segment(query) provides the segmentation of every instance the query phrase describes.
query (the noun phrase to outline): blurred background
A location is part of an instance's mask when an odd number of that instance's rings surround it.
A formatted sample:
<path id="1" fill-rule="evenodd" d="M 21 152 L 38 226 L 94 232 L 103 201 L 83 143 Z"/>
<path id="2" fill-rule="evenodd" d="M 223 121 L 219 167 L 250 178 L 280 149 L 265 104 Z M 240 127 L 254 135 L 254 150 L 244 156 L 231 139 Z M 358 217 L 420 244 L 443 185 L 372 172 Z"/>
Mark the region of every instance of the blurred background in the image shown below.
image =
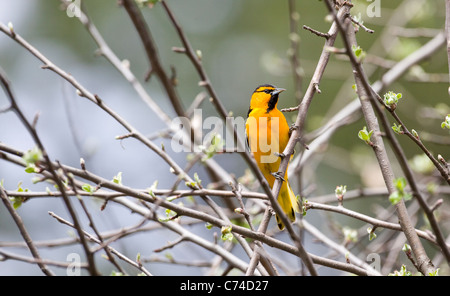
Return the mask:
<path id="1" fill-rule="evenodd" d="M 78 96 L 72 86 L 51 71 L 40 69 L 41 62 L 4 34 L 0 34 L 0 65 L 8 75 L 19 104 L 30 120 L 39 112 L 37 129 L 51 158 L 78 168 L 82 156 L 89 170 L 109 180 L 122 171 L 124 185 L 144 189 L 158 180 L 158 188 L 170 188 L 175 178 L 169 171 L 167 164 L 141 144 L 131 139 L 119 141 L 114 138 L 127 132 L 91 102 Z M 268 83 L 287 89 L 280 97 L 279 108 L 296 106 L 294 79 L 289 58 L 290 40 L 288 1 L 232 0 L 167 0 L 169 5 L 195 49 L 201 51 L 203 64 L 214 88 L 225 106 L 235 116 L 246 117 L 251 94 L 258 85 Z M 69 17 L 58 0 L 0 0 L 0 22 L 13 24 L 15 31 L 58 66 L 71 74 L 91 92 L 97 94 L 114 110 L 144 134 L 153 135 L 166 127 L 140 99 L 126 80 L 104 58 L 96 56 L 96 44 L 76 17 Z M 380 0 L 379 17 L 368 15 L 368 7 L 373 1 L 357 0 L 352 14 L 359 17 L 376 33 L 370 34 L 361 29 L 357 34 L 359 44 L 367 53 L 365 67 L 372 83 L 378 80 L 393 64 L 419 48 L 444 28 L 445 15 L 444 0 L 431 1 L 417 0 L 394 1 Z M 347 185 L 348 189 L 384 186 L 371 150 L 357 138 L 357 133 L 365 125 L 362 119 L 336 131 L 322 154 L 316 155 L 303 170 L 303 187 L 311 197 L 333 193 L 337 185 Z M 448 131 L 441 129 L 440 124 L 450 110 L 448 92 L 448 69 L 446 52 L 443 47 L 430 59 L 414 67 L 387 89 L 403 94 L 403 101 L 397 111 L 406 124 L 423 135 L 448 137 Z M 108 44 L 120 59 L 129 61 L 130 68 L 161 108 L 171 116 L 175 114 L 156 77 L 143 82 L 149 66 L 142 44 L 125 10 L 114 1 L 100 0 L 81 0 L 90 17 Z M 166 71 L 175 66 L 178 83 L 177 90 L 186 108 L 204 88 L 198 86 L 199 78 L 188 58 L 170 49 L 182 45 L 163 8 L 157 4 L 152 8 L 142 8 Z M 322 126 L 334 114 L 355 98 L 351 67 L 345 58 L 333 54 L 320 85 L 321 93 L 316 95 L 308 113 L 306 131 L 311 132 Z M 300 70 L 303 92 L 307 89 L 325 40 L 300 28 L 304 24 L 325 33 L 331 24 L 323 1 L 294 1 L 300 17 L 298 21 Z M 72 231 L 49 216 L 48 210 L 66 216 L 66 210 L 59 200 L 40 198 L 25 202 L 18 210 L 34 241 L 44 241 L 73 236 Z M 133 259 L 137 253 L 150 258 L 153 250 L 177 238 L 175 234 L 159 229 L 150 235 L 138 234 L 122 239 L 115 247 Z M 35 147 L 32 139 L 13 112 L 0 113 L 0 142 L 24 151 Z M 136 223 L 140 220 L 121 207 L 111 204 L 100 212 L 100 202 L 88 200 L 100 230 L 112 230 Z M 48 184 L 32 184 L 32 177 L 20 167 L 0 160 L 0 179 L 7 190 L 15 190 L 21 181 L 22 187 L 34 191 L 44 191 Z M 152 262 L 147 268 L 157 275 L 203 275 L 205 268 Z M 167 257 L 208 262 L 214 255 L 187 243 L 167 251 Z M 21 241 L 21 235 L 4 207 L 0 204 L 0 243 Z M 11 260 L 0 262 L 0 275 L 42 275 L 38 266 Z M 246 166 L 239 155 L 215 155 L 215 160 L 236 177 L 243 176 Z M 345 203 L 350 208 L 373 215 L 372 203 L 385 207 L 390 206 L 386 198 L 372 197 L 367 199 Z M 306 217 L 309 222 L 338 241 L 342 240 L 322 218 L 331 214 L 310 211 Z M 65 261 L 68 253 L 83 251 L 77 246 L 40 249 L 42 257 Z M 421 151 L 405 137 L 398 137 L 409 159 L 420 162 Z M 307 235 L 305 241 L 307 250 L 318 255 L 326 254 L 327 250 Z M 426 143 L 431 151 L 449 157 L 450 147 L 430 142 Z M 357 228 L 365 224 L 346 217 L 332 215 L 341 225 Z M 204 116 L 217 116 L 212 105 L 206 100 L 201 106 Z M 202 226 L 196 231 L 210 240 L 213 233 Z M 208 178 L 200 165 L 191 171 L 197 171 L 205 185 Z M 434 172 L 419 162 L 417 168 L 426 175 Z M 187 155 L 171 153 L 175 160 L 184 163 Z M 8 248 L 16 253 L 29 256 L 26 248 Z M 8 105 L 6 95 L 0 94 L 0 108 Z M 340 274 L 335 270 L 321 268 L 320 274 Z M 285 114 L 291 124 L 296 116 L 295 112 Z M 101 264 L 106 274 L 110 274 L 111 264 Z M 155 143 L 170 146 L 168 140 L 156 139 Z M 66 270 L 54 268 L 55 272 L 64 276 Z M 289 238 L 283 233 L 276 236 L 289 242 Z M 336 47 L 343 47 L 338 37 Z M 296 269 L 299 262 L 295 260 L 292 264 Z M 401 171 L 394 162 L 396 173 Z M 406 257 L 400 257 L 406 263 Z"/>

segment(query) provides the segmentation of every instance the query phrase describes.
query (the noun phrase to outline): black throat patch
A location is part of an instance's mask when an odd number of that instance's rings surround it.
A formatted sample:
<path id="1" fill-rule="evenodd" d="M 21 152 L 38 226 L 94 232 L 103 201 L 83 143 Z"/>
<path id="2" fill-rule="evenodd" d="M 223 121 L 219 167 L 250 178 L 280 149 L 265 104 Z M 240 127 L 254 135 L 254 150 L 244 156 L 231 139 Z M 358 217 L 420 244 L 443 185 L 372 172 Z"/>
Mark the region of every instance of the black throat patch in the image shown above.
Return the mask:
<path id="1" fill-rule="evenodd" d="M 276 104 L 277 104 L 278 100 L 279 93 L 278 95 L 278 93 L 273 95 L 272 95 L 268 103 L 267 113 L 274 109 Z"/>

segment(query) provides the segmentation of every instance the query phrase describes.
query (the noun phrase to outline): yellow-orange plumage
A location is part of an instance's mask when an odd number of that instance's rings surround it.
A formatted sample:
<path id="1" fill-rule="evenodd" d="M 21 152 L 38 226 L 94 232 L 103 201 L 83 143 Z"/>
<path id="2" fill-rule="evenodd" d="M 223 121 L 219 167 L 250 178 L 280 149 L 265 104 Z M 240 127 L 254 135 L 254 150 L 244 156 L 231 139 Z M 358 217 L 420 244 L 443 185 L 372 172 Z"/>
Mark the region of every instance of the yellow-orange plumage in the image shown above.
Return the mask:
<path id="1" fill-rule="evenodd" d="M 278 96 L 284 89 L 277 88 L 269 84 L 258 86 L 252 95 L 246 123 L 246 131 L 248 143 L 250 150 L 253 154 L 259 168 L 268 182 L 272 189 L 281 160 L 279 156 L 284 150 L 289 140 L 289 127 L 283 114 L 277 108 Z M 284 176 L 278 176 L 284 178 L 277 201 L 283 210 L 292 222 L 296 221 L 294 211 L 299 212 L 299 208 L 295 195 L 290 187 L 286 173 Z M 277 215 L 277 223 L 280 230 L 285 227 Z"/>

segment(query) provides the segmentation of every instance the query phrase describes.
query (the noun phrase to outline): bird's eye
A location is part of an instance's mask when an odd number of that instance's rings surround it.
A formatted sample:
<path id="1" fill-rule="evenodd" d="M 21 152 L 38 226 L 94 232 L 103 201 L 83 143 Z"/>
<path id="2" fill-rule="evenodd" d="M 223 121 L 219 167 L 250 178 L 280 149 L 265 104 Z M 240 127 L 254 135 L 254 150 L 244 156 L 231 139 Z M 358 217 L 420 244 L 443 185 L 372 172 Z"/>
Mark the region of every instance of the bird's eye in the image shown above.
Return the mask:
<path id="1" fill-rule="evenodd" d="M 271 93 L 271 90 L 267 89 L 263 91 L 268 94 Z"/>

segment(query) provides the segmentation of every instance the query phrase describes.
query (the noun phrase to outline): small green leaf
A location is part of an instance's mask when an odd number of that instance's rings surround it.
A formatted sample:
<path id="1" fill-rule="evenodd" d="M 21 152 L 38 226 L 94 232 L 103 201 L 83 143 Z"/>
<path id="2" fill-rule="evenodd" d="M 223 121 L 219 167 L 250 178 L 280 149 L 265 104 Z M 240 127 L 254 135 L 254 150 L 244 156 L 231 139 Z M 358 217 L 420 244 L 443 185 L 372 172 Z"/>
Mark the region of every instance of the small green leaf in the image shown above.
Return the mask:
<path id="1" fill-rule="evenodd" d="M 141 255 L 138 251 L 136 258 L 136 262 L 141 265 Z"/>
<path id="2" fill-rule="evenodd" d="M 201 180 L 196 172 L 195 174 L 194 172 L 194 179 L 198 186 L 199 185 L 200 187 L 201 183 Z"/>
<path id="3" fill-rule="evenodd" d="M 444 128 L 450 129 L 450 114 L 448 114 L 445 119 L 444 122 L 441 123 L 441 128 L 445 129 Z"/>
<path id="4" fill-rule="evenodd" d="M 158 218 L 159 222 L 165 223 L 170 221 L 170 218 Z"/>
<path id="5" fill-rule="evenodd" d="M 370 140 L 371 136 L 373 133 L 373 131 L 367 131 L 367 127 L 365 125 L 364 128 L 358 132 L 358 137 L 362 140 L 368 144 L 370 144 Z"/>
<path id="6" fill-rule="evenodd" d="M 392 130 L 397 134 L 402 134 L 404 133 L 402 129 L 402 125 L 397 125 L 395 122 L 393 126 L 392 125 Z"/>
<path id="7" fill-rule="evenodd" d="M 206 228 L 210 230 L 210 228 L 211 230 L 213 226 L 214 225 L 208 222 L 206 222 L 205 225 Z"/>
<path id="8" fill-rule="evenodd" d="M 222 236 L 221 235 L 222 240 L 227 241 L 231 241 L 233 239 L 233 235 L 231 231 L 232 231 L 232 226 L 230 225 L 226 226 L 222 226 L 221 230 Z"/>
<path id="9" fill-rule="evenodd" d="M 83 184 L 82 186 L 82 190 L 86 192 L 91 193 L 91 194 L 95 192 L 95 187 L 89 184 Z"/>
<path id="10" fill-rule="evenodd" d="M 346 185 L 339 185 L 341 186 L 337 186 L 335 190 L 335 194 L 337 199 L 341 201 L 342 201 L 343 198 L 346 192 Z"/>
<path id="11" fill-rule="evenodd" d="M 185 185 L 193 190 L 195 190 L 201 187 L 201 179 L 199 178 L 197 173 L 194 173 L 194 181 L 191 182 L 187 181 L 186 180 Z"/>
<path id="12" fill-rule="evenodd" d="M 167 251 L 164 255 L 166 258 L 167 259 L 171 261 L 174 261 L 174 258 L 172 254 L 168 252 Z"/>
<path id="13" fill-rule="evenodd" d="M 231 233 L 225 233 L 227 234 L 222 234 L 221 238 L 222 238 L 223 241 L 232 241 L 233 237 L 233 234 Z"/>
<path id="14" fill-rule="evenodd" d="M 194 190 L 198 189 L 196 187 L 196 182 L 187 182 L 186 180 L 185 184 L 187 187 L 193 190 Z"/>
<path id="15" fill-rule="evenodd" d="M 24 200 L 23 197 L 22 197 L 12 196 L 14 197 L 10 197 L 10 199 L 13 205 L 13 208 L 16 210 L 21 206 Z"/>
<path id="16" fill-rule="evenodd" d="M 389 197 L 389 200 L 393 206 L 394 205 L 397 204 L 402 199 L 402 195 L 397 191 L 393 192 Z"/>
<path id="17" fill-rule="evenodd" d="M 116 184 L 121 185 L 122 185 L 122 172 L 120 172 L 115 176 L 114 176 L 112 181 Z"/>
<path id="18" fill-rule="evenodd" d="M 307 211 L 308 207 L 307 208 L 308 200 L 306 199 L 304 199 L 302 203 L 302 215 L 305 216 L 306 216 Z M 300 196 L 299 197 L 298 195 L 297 200 L 300 200 Z"/>
<path id="19" fill-rule="evenodd" d="M 405 252 L 411 252 L 411 247 L 407 244 L 405 243 L 403 247 L 402 246 L 402 251 Z"/>
<path id="20" fill-rule="evenodd" d="M 198 146 L 205 154 L 205 156 L 201 158 L 203 162 L 210 158 L 212 158 L 218 151 L 222 151 L 223 150 L 224 142 L 220 134 L 216 133 L 212 138 L 210 144 L 207 148 L 203 145 Z"/>
<path id="21" fill-rule="evenodd" d="M 180 197 L 176 195 L 172 196 L 170 196 L 166 198 L 166 201 L 172 202 L 174 200 Z M 156 197 L 153 193 L 152 191 L 151 195 L 154 197 Z"/>
<path id="22" fill-rule="evenodd" d="M 35 164 L 33 163 L 28 163 L 25 169 L 25 172 L 29 173 L 33 173 L 37 172 L 37 168 Z"/>
<path id="23" fill-rule="evenodd" d="M 155 180 L 154 182 L 149 189 L 149 195 L 153 197 L 154 198 L 156 198 L 156 194 L 155 196 L 154 192 L 156 189 L 158 184 L 158 180 Z"/>
<path id="24" fill-rule="evenodd" d="M 365 133 L 361 130 L 358 132 L 358 136 L 361 140 L 366 141 L 367 139 L 367 137 Z"/>
<path id="25" fill-rule="evenodd" d="M 17 207 L 14 208 L 18 208 L 24 200 L 24 198 L 20 197 L 12 197 L 11 199 L 13 202 L 14 204 L 15 202 Z M 20 192 L 27 192 L 29 191 L 26 187 L 25 190 L 22 186 L 22 181 L 20 181 L 17 186 L 17 191 Z"/>
<path id="26" fill-rule="evenodd" d="M 159 218 L 159 221 L 162 222 L 167 222 L 173 220 L 177 217 L 177 213 L 176 212 L 169 209 L 167 209 L 165 210 L 166 218 Z"/>
<path id="27" fill-rule="evenodd" d="M 38 147 L 34 147 L 34 148 L 25 152 L 22 158 L 25 162 L 27 165 L 32 164 L 34 164 L 38 162 L 42 159 L 42 152 Z"/>
<path id="28" fill-rule="evenodd" d="M 402 94 L 400 93 L 395 93 L 391 91 L 390 91 L 384 95 L 384 104 L 389 108 L 392 110 L 395 110 L 400 98 L 402 98 Z"/>
<path id="29" fill-rule="evenodd" d="M 352 49 L 355 55 L 359 62 L 360 62 L 365 58 L 366 54 L 366 53 L 360 46 L 356 46 L 354 45 L 353 44 Z"/>
<path id="30" fill-rule="evenodd" d="M 367 231 L 369 234 L 369 241 L 371 241 L 377 237 L 376 233 L 374 232 L 373 228 L 369 227 L 368 226 Z"/>
<path id="31" fill-rule="evenodd" d="M 405 188 L 406 188 L 407 183 L 405 179 L 406 178 L 400 177 L 396 179 L 394 179 L 393 183 L 394 185 L 397 189 L 398 190 L 403 193 Z"/>
<path id="32" fill-rule="evenodd" d="M 405 193 L 405 189 L 407 184 L 405 178 L 401 177 L 396 179 L 393 182 L 393 184 L 397 190 L 394 192 L 389 196 L 389 200 L 393 205 L 397 204 L 400 200 L 404 199 L 406 201 L 410 200 L 412 197 L 412 195 L 406 192 Z"/>

